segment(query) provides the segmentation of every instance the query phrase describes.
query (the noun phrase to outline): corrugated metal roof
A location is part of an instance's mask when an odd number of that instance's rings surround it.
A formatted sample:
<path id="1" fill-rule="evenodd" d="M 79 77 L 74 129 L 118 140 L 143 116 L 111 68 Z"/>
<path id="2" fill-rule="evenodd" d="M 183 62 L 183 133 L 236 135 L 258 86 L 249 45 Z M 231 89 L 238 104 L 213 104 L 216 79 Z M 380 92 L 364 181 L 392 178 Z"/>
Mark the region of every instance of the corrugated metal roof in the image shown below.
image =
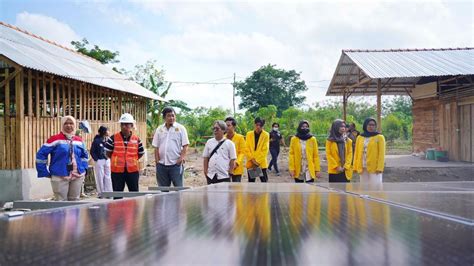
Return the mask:
<path id="1" fill-rule="evenodd" d="M 358 51 L 343 51 L 347 56 L 371 78 L 391 78 L 414 77 L 440 76 L 463 75 L 470 75 L 474 74 L 474 49 L 470 48 L 465 49 L 433 50 L 412 50 L 390 51 L 370 51 L 366 52 Z"/>
<path id="2" fill-rule="evenodd" d="M 21 66 L 32 69 L 64 77 L 73 79 L 116 90 L 156 100 L 164 100 L 164 99 L 122 75 L 114 71 L 96 60 L 59 45 L 36 36 L 4 23 L 0 22 L 0 54 L 6 57 Z"/>
<path id="3" fill-rule="evenodd" d="M 357 86 L 352 89 L 352 95 L 369 95 L 375 93 L 377 85 L 376 80 L 380 79 L 384 85 L 383 94 L 389 94 L 396 95 L 409 93 L 419 79 L 423 77 L 433 77 L 467 75 L 474 75 L 474 48 L 449 48 L 447 49 L 376 50 L 343 50 L 332 80 L 327 91 L 327 95 L 342 95 L 345 89 L 351 86 Z M 356 84 L 364 78 L 369 78 L 371 81 L 362 85 Z"/>

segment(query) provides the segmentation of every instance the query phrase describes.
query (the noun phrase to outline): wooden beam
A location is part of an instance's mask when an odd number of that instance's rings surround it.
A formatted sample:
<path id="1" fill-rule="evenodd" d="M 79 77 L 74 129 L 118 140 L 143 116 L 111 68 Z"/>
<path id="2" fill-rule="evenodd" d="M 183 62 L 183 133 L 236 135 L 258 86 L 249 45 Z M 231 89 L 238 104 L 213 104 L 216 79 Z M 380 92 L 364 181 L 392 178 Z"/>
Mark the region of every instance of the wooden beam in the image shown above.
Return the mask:
<path id="1" fill-rule="evenodd" d="M 0 87 L 3 87 L 4 86 L 9 82 L 15 78 L 16 78 L 16 76 L 23 70 L 19 69 L 15 69 L 15 71 L 13 73 L 9 74 L 6 73 L 5 76 L 6 74 L 6 79 L 0 82 Z M 7 67 L 6 69 L 8 69 Z"/>
<path id="2" fill-rule="evenodd" d="M 31 117 L 33 116 L 33 101 L 32 96 L 33 92 L 32 81 L 32 70 L 28 70 L 28 81 L 27 85 L 28 91 L 28 116 Z"/>
<path id="3" fill-rule="evenodd" d="M 377 79 L 377 123 L 378 131 L 380 132 L 382 131 L 381 118 L 381 87 L 382 87 L 381 83 L 381 79 Z"/>
<path id="4" fill-rule="evenodd" d="M 5 112 L 5 117 L 9 118 L 10 116 L 10 82 L 6 82 L 5 85 L 5 105 L 4 107 L 5 109 L 4 114 Z M 9 68 L 5 68 L 5 75 L 7 78 L 7 80 L 10 76 L 9 75 Z M 9 136 L 8 134 L 7 136 Z"/>
<path id="5" fill-rule="evenodd" d="M 15 138 L 15 149 L 16 153 L 15 168 L 18 169 L 22 169 L 26 160 L 24 160 L 25 154 L 23 151 L 24 143 L 24 85 L 23 72 L 19 72 L 21 73 L 16 76 L 15 83 L 15 98 L 16 104 L 15 102 L 16 112 L 16 134 L 11 137 Z"/>
<path id="6" fill-rule="evenodd" d="M 68 92 L 67 90 L 68 94 L 67 99 L 68 103 L 67 104 L 68 108 L 67 115 L 71 115 L 72 111 L 71 101 L 72 93 L 72 86 L 74 86 L 74 82 L 70 79 L 68 79 Z"/>
<path id="7" fill-rule="evenodd" d="M 348 98 L 345 92 L 343 95 L 343 120 L 346 121 L 347 117 L 347 98 Z"/>
<path id="8" fill-rule="evenodd" d="M 35 108 L 36 110 L 35 115 L 37 118 L 41 117 L 40 110 L 40 89 L 39 72 L 37 71 L 35 71 L 35 91 Z"/>
<path id="9" fill-rule="evenodd" d="M 42 97 L 43 95 L 42 99 L 43 107 L 42 116 L 45 117 L 46 115 L 47 106 L 46 102 L 47 97 L 46 86 L 46 76 L 44 72 L 43 71 L 42 80 L 43 86 Z"/>
<path id="10" fill-rule="evenodd" d="M 50 99 L 49 103 L 50 113 L 50 117 L 54 117 L 54 78 L 52 74 L 50 77 Z"/>
<path id="11" fill-rule="evenodd" d="M 61 89 L 60 85 L 62 84 L 62 80 L 60 79 L 56 79 L 56 110 L 55 109 L 56 113 L 55 116 L 58 117 L 60 116 L 60 89 Z"/>

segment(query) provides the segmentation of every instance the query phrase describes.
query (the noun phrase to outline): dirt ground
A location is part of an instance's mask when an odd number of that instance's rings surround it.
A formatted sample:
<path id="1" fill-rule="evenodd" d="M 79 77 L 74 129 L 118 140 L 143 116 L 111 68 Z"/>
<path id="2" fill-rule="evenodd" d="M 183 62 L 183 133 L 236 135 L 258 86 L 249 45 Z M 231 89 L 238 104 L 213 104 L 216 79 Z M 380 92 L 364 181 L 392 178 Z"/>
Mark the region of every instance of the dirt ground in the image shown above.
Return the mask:
<path id="1" fill-rule="evenodd" d="M 387 167 L 384 173 L 384 182 L 418 182 L 441 181 L 472 181 L 474 174 L 474 166 L 449 168 L 401 167 L 395 166 Z M 203 173 L 202 148 L 189 148 L 187 158 L 185 165 L 185 171 L 184 186 L 193 187 L 197 187 L 206 185 L 206 180 Z M 280 175 L 276 175 L 274 171 L 269 172 L 269 182 L 274 183 L 278 183 L 293 182 L 288 170 L 288 147 L 282 147 L 278 160 Z M 149 186 L 157 186 L 155 164 L 153 150 L 151 149 L 147 151 L 148 161 L 147 166 L 140 178 L 140 188 L 143 192 Z M 324 152 L 321 152 L 320 157 L 322 172 L 322 177 L 316 182 L 328 182 L 327 165 Z M 359 178 L 357 174 L 354 174 L 353 181 L 358 182 Z M 241 182 L 248 182 L 245 172 Z M 396 150 L 395 154 L 404 154 Z M 404 153 L 409 155 L 409 152 Z"/>

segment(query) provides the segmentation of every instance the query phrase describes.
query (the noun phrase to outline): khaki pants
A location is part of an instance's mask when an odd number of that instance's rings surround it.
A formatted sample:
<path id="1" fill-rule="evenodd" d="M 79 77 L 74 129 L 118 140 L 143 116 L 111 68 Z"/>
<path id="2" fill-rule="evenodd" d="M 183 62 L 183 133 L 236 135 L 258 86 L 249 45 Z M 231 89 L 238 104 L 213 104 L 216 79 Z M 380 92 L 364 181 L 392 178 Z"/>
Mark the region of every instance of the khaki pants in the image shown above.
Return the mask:
<path id="1" fill-rule="evenodd" d="M 53 175 L 51 179 L 51 184 L 54 195 L 56 201 L 74 201 L 79 200 L 80 195 L 82 186 L 84 181 L 84 175 L 80 178 L 70 181 L 63 178 L 59 176 L 55 176 Z"/>

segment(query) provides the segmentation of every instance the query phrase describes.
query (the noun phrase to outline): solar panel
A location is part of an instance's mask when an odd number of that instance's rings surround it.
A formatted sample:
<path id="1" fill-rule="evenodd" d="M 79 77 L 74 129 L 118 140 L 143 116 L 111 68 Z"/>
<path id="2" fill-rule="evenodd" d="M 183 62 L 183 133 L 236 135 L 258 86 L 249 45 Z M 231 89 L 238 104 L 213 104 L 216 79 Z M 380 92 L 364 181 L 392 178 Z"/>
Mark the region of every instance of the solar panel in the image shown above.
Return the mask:
<path id="1" fill-rule="evenodd" d="M 0 218 L 0 265 L 50 264 L 179 264 L 248 265 L 306 265 L 313 264 L 336 265 L 377 265 L 386 264 L 399 265 L 438 264 L 449 265 L 472 264 L 474 260 L 472 253 L 474 242 L 472 237 L 473 227 L 457 221 L 394 206 L 338 191 L 313 190 L 316 186 L 291 184 L 262 186 L 254 184 L 242 185 L 240 191 L 230 184 L 219 184 L 204 188 L 146 196 L 103 203 L 36 212 L 13 219 Z"/>

